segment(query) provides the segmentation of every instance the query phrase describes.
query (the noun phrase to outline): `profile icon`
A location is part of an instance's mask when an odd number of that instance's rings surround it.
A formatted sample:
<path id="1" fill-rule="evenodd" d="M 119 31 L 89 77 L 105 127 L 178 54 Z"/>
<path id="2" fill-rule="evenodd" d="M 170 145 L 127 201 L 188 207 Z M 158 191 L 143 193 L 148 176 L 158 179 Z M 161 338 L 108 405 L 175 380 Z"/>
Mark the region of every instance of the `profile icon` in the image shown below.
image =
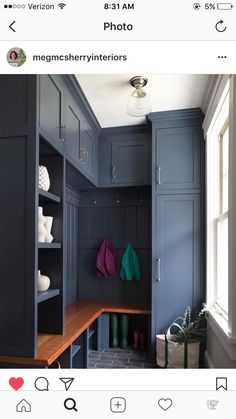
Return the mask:
<path id="1" fill-rule="evenodd" d="M 26 59 L 26 55 L 23 49 L 21 48 L 16 47 L 11 49 L 10 49 L 7 54 L 7 60 L 10 65 L 14 67 L 19 67 L 23 65 L 25 63 Z"/>

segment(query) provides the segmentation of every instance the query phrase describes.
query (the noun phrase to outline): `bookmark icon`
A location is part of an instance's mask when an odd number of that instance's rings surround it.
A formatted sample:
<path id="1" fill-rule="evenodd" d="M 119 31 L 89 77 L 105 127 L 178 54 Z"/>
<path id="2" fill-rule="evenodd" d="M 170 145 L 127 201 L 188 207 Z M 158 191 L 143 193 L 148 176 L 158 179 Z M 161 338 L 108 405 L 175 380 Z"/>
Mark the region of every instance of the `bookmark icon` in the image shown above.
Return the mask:
<path id="1" fill-rule="evenodd" d="M 68 391 L 74 380 L 74 378 L 59 378 L 64 384 L 65 386 L 65 390 Z"/>

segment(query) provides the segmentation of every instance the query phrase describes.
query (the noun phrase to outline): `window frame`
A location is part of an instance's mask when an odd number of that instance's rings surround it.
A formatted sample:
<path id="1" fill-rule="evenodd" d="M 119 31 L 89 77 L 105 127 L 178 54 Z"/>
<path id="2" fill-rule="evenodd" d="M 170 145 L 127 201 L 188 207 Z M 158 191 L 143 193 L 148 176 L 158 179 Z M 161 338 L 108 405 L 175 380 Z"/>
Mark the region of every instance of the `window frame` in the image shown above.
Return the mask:
<path id="1" fill-rule="evenodd" d="M 222 214 L 222 162 L 223 156 L 220 150 L 222 146 L 221 138 L 229 126 L 229 97 L 230 85 L 228 81 L 219 100 L 218 105 L 212 118 L 211 123 L 207 131 L 207 157 L 206 161 L 207 183 L 207 194 L 206 198 L 207 214 L 207 300 L 207 305 L 211 311 L 212 310 L 223 318 L 228 326 L 228 313 L 222 308 L 218 302 L 217 293 L 217 246 L 218 248 L 217 226 L 219 222 L 228 217 L 228 210 L 226 214 Z M 228 230 L 229 228 L 229 219 L 228 221 Z M 229 306 L 229 298 L 228 300 L 228 308 Z M 215 179 L 217 175 L 217 182 Z"/>
<path id="2" fill-rule="evenodd" d="M 224 74 L 226 75 L 219 75 L 214 77 L 212 87 L 206 98 L 205 118 L 203 124 L 204 133 L 206 144 L 206 156 L 208 158 L 209 136 L 217 111 L 222 103 L 222 98 L 227 87 L 229 94 L 229 156 L 228 201 L 229 205 L 228 212 L 229 234 L 228 239 L 229 267 L 229 288 L 228 292 L 229 298 L 228 316 L 226 319 L 221 312 L 217 312 L 217 307 L 211 307 L 212 297 L 212 285 L 211 280 L 214 273 L 209 265 L 209 261 L 211 257 L 211 249 L 214 242 L 211 232 L 211 224 L 209 227 L 209 205 L 207 205 L 206 212 L 206 267 L 207 279 L 206 284 L 207 298 L 206 302 L 207 310 L 207 321 L 210 331 L 212 331 L 231 360 L 236 360 L 236 257 L 236 190 L 235 186 L 236 172 L 236 120 L 235 116 L 236 110 L 236 75 Z M 206 158 L 206 180 L 207 196 L 213 192 L 209 189 L 209 169 Z"/>

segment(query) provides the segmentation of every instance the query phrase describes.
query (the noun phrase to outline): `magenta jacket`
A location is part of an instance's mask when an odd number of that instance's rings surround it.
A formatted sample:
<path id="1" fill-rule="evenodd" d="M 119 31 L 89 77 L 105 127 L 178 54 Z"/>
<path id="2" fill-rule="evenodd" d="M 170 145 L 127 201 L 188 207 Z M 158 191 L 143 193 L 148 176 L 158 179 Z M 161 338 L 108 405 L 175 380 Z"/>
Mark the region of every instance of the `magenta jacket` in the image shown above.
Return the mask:
<path id="1" fill-rule="evenodd" d="M 109 240 L 104 240 L 98 252 L 96 261 L 97 275 L 100 277 L 104 277 L 106 278 L 115 273 L 115 249 Z"/>

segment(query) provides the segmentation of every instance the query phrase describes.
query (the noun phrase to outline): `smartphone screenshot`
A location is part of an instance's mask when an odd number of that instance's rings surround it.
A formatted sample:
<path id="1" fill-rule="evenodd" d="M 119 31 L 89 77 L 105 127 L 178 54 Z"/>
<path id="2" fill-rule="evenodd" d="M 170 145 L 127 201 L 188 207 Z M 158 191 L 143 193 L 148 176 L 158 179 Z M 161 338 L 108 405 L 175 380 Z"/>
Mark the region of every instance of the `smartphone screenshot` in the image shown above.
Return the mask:
<path id="1" fill-rule="evenodd" d="M 212 418 L 233 417 L 236 392 L 236 180 L 236 1 L 227 2 L 138 0 L 117 2 L 69 0 L 62 2 L 53 1 L 0 0 L 0 274 L 0 408 L 3 419 L 53 417 L 60 419 L 75 417 L 86 419 L 96 416 L 100 419 L 123 418 Z"/>

